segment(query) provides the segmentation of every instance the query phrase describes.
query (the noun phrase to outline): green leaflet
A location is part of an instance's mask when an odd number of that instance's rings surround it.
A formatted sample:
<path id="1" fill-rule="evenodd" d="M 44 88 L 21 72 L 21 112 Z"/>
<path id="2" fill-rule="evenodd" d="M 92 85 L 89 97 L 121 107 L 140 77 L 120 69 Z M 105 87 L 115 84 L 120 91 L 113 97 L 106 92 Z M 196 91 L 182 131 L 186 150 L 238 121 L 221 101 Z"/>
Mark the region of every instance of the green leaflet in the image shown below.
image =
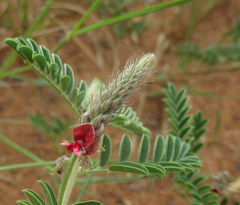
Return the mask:
<path id="1" fill-rule="evenodd" d="M 20 38 L 21 37 L 16 37 L 15 40 L 19 42 L 19 43 L 23 45 L 27 45 L 27 44 L 24 39 Z"/>
<path id="2" fill-rule="evenodd" d="M 17 48 L 18 51 L 32 64 L 34 61 L 33 57 L 32 59 L 33 51 L 31 50 L 32 49 L 27 46 L 18 45 Z"/>
<path id="3" fill-rule="evenodd" d="M 69 76 L 65 75 L 66 76 L 62 76 L 60 80 L 61 87 L 63 92 L 67 91 L 67 90 L 71 83 L 71 78 Z"/>
<path id="4" fill-rule="evenodd" d="M 184 157 L 188 152 L 190 148 L 190 145 L 188 143 L 184 142 L 183 142 L 181 146 L 181 150 L 179 156 L 178 154 L 178 159 L 180 159 Z"/>
<path id="5" fill-rule="evenodd" d="M 129 135 L 125 134 L 124 134 L 121 141 L 119 151 L 119 161 L 128 161 L 128 160 L 130 157 L 132 150 L 132 143 L 130 138 Z"/>
<path id="6" fill-rule="evenodd" d="M 142 136 L 143 134 L 150 135 L 152 135 L 151 134 L 150 130 L 149 130 L 143 126 L 139 123 L 133 120 L 129 119 L 126 115 L 122 114 L 116 114 L 113 120 L 109 123 L 110 125 L 118 128 L 128 132 L 132 134 L 139 135 L 137 136 Z"/>
<path id="7" fill-rule="evenodd" d="M 35 41 L 31 39 L 27 39 L 26 41 L 33 51 L 38 54 L 40 53 L 39 49 Z"/>
<path id="8" fill-rule="evenodd" d="M 48 76 L 50 72 L 49 70 L 49 66 L 51 63 L 52 62 L 51 55 L 48 49 L 43 46 L 39 46 L 40 53 L 43 54 L 47 62 L 47 66 L 45 71 Z"/>
<path id="9" fill-rule="evenodd" d="M 149 172 L 150 173 L 154 173 L 164 175 L 166 175 L 166 171 L 162 166 L 158 164 L 159 165 L 148 163 L 144 163 L 143 166 L 146 167 Z"/>
<path id="10" fill-rule="evenodd" d="M 179 162 L 180 165 L 183 166 L 186 172 L 194 172 L 194 168 L 191 163 L 187 163 Z"/>
<path id="11" fill-rule="evenodd" d="M 11 38 L 7 38 L 4 40 L 4 44 L 5 43 L 13 49 L 13 50 L 17 51 L 18 42 L 15 40 Z"/>
<path id="12" fill-rule="evenodd" d="M 131 173 L 140 174 L 144 175 L 149 176 L 149 172 L 148 171 L 144 166 L 137 163 L 132 162 L 128 162 L 129 161 L 125 162 L 119 162 L 115 164 L 110 166 L 109 169 L 111 171 L 120 172 L 124 172 Z"/>
<path id="13" fill-rule="evenodd" d="M 46 205 L 46 204 L 40 196 L 35 192 L 29 189 L 24 189 L 23 191 L 24 193 L 33 205 Z"/>
<path id="14" fill-rule="evenodd" d="M 218 194 L 214 193 L 208 193 L 204 195 L 203 194 L 202 200 L 203 202 L 207 202 L 212 199 L 217 198 L 218 198 Z"/>
<path id="15" fill-rule="evenodd" d="M 68 64 L 64 64 L 65 72 L 66 75 L 70 77 L 70 83 L 66 91 L 66 94 L 69 95 L 71 93 L 74 86 L 74 74 L 72 69 Z"/>
<path id="16" fill-rule="evenodd" d="M 58 65 L 56 63 L 51 63 L 50 66 L 49 70 L 50 68 L 51 79 L 54 81 L 57 77 L 59 72 Z"/>
<path id="17" fill-rule="evenodd" d="M 198 160 L 191 160 L 183 158 L 184 159 L 179 160 L 178 162 L 181 164 L 186 164 L 190 165 L 195 168 L 201 168 L 202 167 L 201 162 L 198 158 Z"/>
<path id="18" fill-rule="evenodd" d="M 26 60 L 26 58 L 22 53 L 18 51 L 17 47 L 19 44 L 19 42 L 15 39 L 8 38 L 4 40 L 4 44 L 5 43 L 8 45 L 14 50 L 25 60 Z"/>
<path id="19" fill-rule="evenodd" d="M 40 48 L 40 52 L 44 55 L 49 65 L 52 63 L 50 62 L 52 62 L 50 53 L 48 49 L 41 45 L 38 47 Z"/>
<path id="20" fill-rule="evenodd" d="M 42 191 L 44 195 L 47 205 L 58 205 L 56 197 L 50 185 L 46 182 L 42 180 L 39 180 L 38 182 L 40 185 L 42 189 Z"/>
<path id="21" fill-rule="evenodd" d="M 214 187 L 209 185 L 205 185 L 207 186 L 202 186 L 202 187 L 198 189 L 198 193 L 200 194 L 204 194 L 212 190 L 213 188 L 214 190 Z"/>
<path id="22" fill-rule="evenodd" d="M 207 205 L 220 205 L 217 201 L 213 201 L 206 204 Z"/>
<path id="23" fill-rule="evenodd" d="M 59 72 L 58 73 L 56 83 L 58 86 L 60 83 L 60 79 L 63 73 L 63 68 L 61 60 L 58 55 L 54 54 L 52 54 L 53 61 L 58 65 Z"/>
<path id="24" fill-rule="evenodd" d="M 110 138 L 106 135 L 104 134 L 102 138 L 102 143 L 101 145 L 104 150 L 105 151 L 101 151 L 99 155 L 99 161 L 100 161 L 99 165 L 102 167 L 103 167 L 107 164 L 111 154 L 111 142 Z"/>
<path id="25" fill-rule="evenodd" d="M 98 201 L 90 200 L 91 201 L 80 202 L 73 204 L 76 205 L 104 205 L 102 203 Z"/>
<path id="26" fill-rule="evenodd" d="M 78 91 L 77 98 L 75 103 L 76 107 L 80 107 L 81 106 L 83 101 L 84 101 L 87 91 L 87 86 L 85 82 L 81 80 Z"/>
<path id="27" fill-rule="evenodd" d="M 76 103 L 76 98 L 78 93 L 78 89 L 79 88 L 75 87 L 72 92 L 71 98 L 73 103 L 77 104 Z"/>
<path id="28" fill-rule="evenodd" d="M 173 157 L 174 151 L 175 138 L 173 138 L 173 137 L 169 135 L 167 136 L 166 145 L 166 150 L 165 161 L 169 162 L 170 160 L 171 162 Z"/>
<path id="29" fill-rule="evenodd" d="M 201 197 L 199 195 L 197 191 L 192 189 L 192 190 L 189 191 L 189 192 L 193 197 L 199 201 L 201 201 Z"/>
<path id="30" fill-rule="evenodd" d="M 203 177 L 199 177 L 193 181 L 194 186 L 197 186 L 201 184 L 206 180 L 209 178 L 204 176 Z"/>
<path id="31" fill-rule="evenodd" d="M 81 106 L 82 102 L 84 99 L 86 92 L 82 91 L 78 93 L 76 97 L 76 100 L 74 101 L 75 105 L 77 108 Z"/>
<path id="32" fill-rule="evenodd" d="M 199 201 L 195 199 L 191 201 L 191 205 L 201 205 L 203 204 Z"/>
<path id="33" fill-rule="evenodd" d="M 181 150 L 181 142 L 180 138 L 175 138 L 174 150 L 173 157 L 173 161 L 176 161 L 178 158 L 180 154 Z"/>
<path id="34" fill-rule="evenodd" d="M 80 112 L 79 114 L 78 109 L 83 101 L 85 97 L 85 91 L 81 90 L 77 92 L 72 93 L 74 89 L 74 75 L 73 71 L 69 65 L 65 64 L 64 67 L 65 75 L 63 75 L 63 68 L 61 60 L 58 55 L 50 53 L 48 49 L 43 46 L 39 46 L 31 39 L 27 39 L 27 44 L 24 39 L 18 38 L 12 39 L 10 38 L 5 39 L 5 43 L 13 49 L 24 59 L 26 64 L 31 65 L 34 70 L 38 73 L 57 91 L 70 106 L 76 115 L 76 116 L 80 117 Z M 74 102 L 70 101 L 71 96 L 74 96 Z M 86 83 L 81 82 L 80 87 Z M 62 84 L 59 86 L 57 85 Z"/>
<path id="35" fill-rule="evenodd" d="M 139 153 L 138 158 L 139 163 L 143 163 L 146 162 L 147 159 L 149 154 L 150 144 L 149 136 L 144 134 L 142 137 L 139 149 Z"/>
<path id="36" fill-rule="evenodd" d="M 176 162 L 161 162 L 157 164 L 160 165 L 168 172 L 172 172 L 184 170 L 184 167 L 178 163 Z"/>
<path id="37" fill-rule="evenodd" d="M 153 162 L 156 163 L 160 162 L 163 156 L 164 152 L 164 137 L 160 135 L 159 134 L 156 138 L 154 145 L 153 156 Z"/>
<path id="38" fill-rule="evenodd" d="M 25 200 L 19 200 L 16 202 L 20 205 L 33 205 L 31 203 Z"/>
<path id="39" fill-rule="evenodd" d="M 45 57 L 41 54 L 36 54 L 34 55 L 33 56 L 34 61 L 35 60 L 39 67 L 41 71 L 44 71 L 47 65 L 47 62 Z"/>

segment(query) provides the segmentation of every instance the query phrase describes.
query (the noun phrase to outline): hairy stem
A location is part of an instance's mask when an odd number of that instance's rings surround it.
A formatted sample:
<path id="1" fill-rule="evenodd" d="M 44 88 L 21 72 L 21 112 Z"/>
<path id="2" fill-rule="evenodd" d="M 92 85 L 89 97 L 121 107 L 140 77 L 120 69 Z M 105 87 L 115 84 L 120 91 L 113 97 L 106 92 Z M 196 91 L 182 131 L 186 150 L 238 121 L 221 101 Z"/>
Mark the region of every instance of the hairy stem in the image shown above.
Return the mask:
<path id="1" fill-rule="evenodd" d="M 35 65 L 31 64 L 30 64 L 34 70 L 44 78 L 56 91 L 64 100 L 71 108 L 77 117 L 80 118 L 80 113 L 78 112 L 78 108 L 76 108 L 74 104 L 69 100 L 66 94 L 59 89 L 56 85 L 57 84 L 54 84 L 52 80 L 51 80 L 41 71 L 36 68 Z"/>
<path id="2" fill-rule="evenodd" d="M 80 164 L 78 157 L 74 154 L 73 153 L 67 165 L 66 170 L 64 173 L 62 181 L 60 187 L 58 197 L 58 204 L 61 205 L 67 205 L 67 203 L 69 199 L 71 193 L 77 177 L 78 172 L 78 168 Z"/>

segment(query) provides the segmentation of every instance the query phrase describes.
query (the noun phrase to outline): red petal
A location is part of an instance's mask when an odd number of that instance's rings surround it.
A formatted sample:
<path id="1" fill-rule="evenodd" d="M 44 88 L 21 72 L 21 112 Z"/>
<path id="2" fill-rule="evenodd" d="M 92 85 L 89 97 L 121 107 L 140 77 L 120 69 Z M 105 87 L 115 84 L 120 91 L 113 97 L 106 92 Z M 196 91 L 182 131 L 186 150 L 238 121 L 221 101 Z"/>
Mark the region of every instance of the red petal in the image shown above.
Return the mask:
<path id="1" fill-rule="evenodd" d="M 78 157 L 79 159 L 81 155 L 81 153 L 78 146 L 74 146 L 76 147 L 73 147 L 73 151 Z"/>
<path id="2" fill-rule="evenodd" d="M 86 148 L 85 147 L 86 153 L 86 155 L 90 155 L 94 154 L 100 149 L 101 143 L 101 137 L 99 137 L 99 138 L 95 140 L 93 144 Z"/>
<path id="3" fill-rule="evenodd" d="M 74 144 L 74 143 L 63 141 L 65 142 L 60 143 L 60 145 L 67 146 L 73 144 Z"/>
<path id="4" fill-rule="evenodd" d="M 70 142 L 62 142 L 61 145 L 66 146 L 68 147 L 66 147 L 69 152 L 72 152 L 77 149 L 79 150 L 80 148 L 78 144 Z"/>
<path id="5" fill-rule="evenodd" d="M 79 146 L 84 147 L 90 146 L 94 141 L 94 134 L 95 136 L 93 128 L 91 124 L 83 124 L 78 126 L 74 129 L 74 140 Z"/>
<path id="6" fill-rule="evenodd" d="M 220 195 L 220 193 L 216 188 L 209 191 L 213 192 L 211 193 L 215 193 L 219 195 Z"/>

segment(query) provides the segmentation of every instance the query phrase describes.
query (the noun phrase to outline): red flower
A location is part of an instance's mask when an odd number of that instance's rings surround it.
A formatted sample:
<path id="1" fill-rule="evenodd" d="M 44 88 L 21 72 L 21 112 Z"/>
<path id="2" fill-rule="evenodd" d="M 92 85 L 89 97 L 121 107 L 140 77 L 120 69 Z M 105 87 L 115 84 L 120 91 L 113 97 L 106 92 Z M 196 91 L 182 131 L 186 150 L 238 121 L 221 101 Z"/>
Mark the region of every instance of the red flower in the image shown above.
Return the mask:
<path id="1" fill-rule="evenodd" d="M 219 191 L 217 191 L 219 190 L 215 188 L 211 190 L 210 191 L 210 192 L 218 194 L 220 196 L 221 195 Z"/>
<path id="2" fill-rule="evenodd" d="M 61 145 L 66 146 L 68 147 L 66 147 L 69 152 L 74 152 L 80 159 L 81 154 L 88 155 L 93 153 L 88 152 L 88 147 L 93 144 L 95 135 L 94 132 L 93 128 L 91 124 L 83 124 L 76 127 L 73 132 L 74 138 L 75 143 L 71 142 L 62 142 Z"/>

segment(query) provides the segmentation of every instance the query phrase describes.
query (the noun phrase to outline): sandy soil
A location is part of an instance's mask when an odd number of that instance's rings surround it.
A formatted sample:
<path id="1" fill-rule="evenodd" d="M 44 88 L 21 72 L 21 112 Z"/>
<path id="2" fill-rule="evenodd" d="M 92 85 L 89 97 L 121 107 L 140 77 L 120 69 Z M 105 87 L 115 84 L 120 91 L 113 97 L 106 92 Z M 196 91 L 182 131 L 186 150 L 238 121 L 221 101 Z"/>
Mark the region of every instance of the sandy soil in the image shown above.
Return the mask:
<path id="1" fill-rule="evenodd" d="M 163 71 L 168 70 L 173 73 L 178 63 L 177 57 L 171 49 L 179 43 L 184 41 L 189 21 L 189 12 L 193 4 L 189 3 L 184 9 L 184 14 L 175 25 L 171 24 L 176 7 L 149 15 L 150 27 L 139 34 L 135 34 L 119 37 L 114 34 L 112 27 L 104 28 L 75 38 L 67 43 L 58 54 L 64 62 L 71 65 L 78 80 L 82 79 L 89 83 L 95 76 L 105 82 L 115 66 L 123 67 L 127 59 L 134 54 L 140 54 L 144 52 L 152 52 L 156 54 L 157 60 L 156 65 L 157 73 L 151 76 L 157 79 L 143 91 L 144 97 L 134 96 L 131 105 L 137 112 L 142 122 L 152 131 L 153 135 L 163 134 L 170 125 L 166 124 L 167 115 L 164 111 L 165 107 L 160 96 L 151 97 L 146 93 L 159 91 L 165 82 L 159 82 L 156 77 Z M 204 137 L 207 146 L 200 152 L 200 156 L 204 158 L 202 171 L 212 175 L 224 170 L 228 172 L 232 181 L 239 176 L 240 166 L 239 159 L 240 111 L 239 101 L 240 85 L 240 70 L 221 73 L 210 73 L 198 75 L 180 76 L 171 79 L 178 87 L 187 86 L 193 90 L 216 93 L 217 96 L 204 97 L 196 94 L 192 94 L 190 100 L 192 107 L 191 113 L 202 110 L 204 117 L 211 120 L 207 126 L 209 131 Z M 71 110 L 50 87 L 37 86 L 30 83 L 6 77 L 1 83 L 0 92 L 0 127 L 1 133 L 33 153 L 45 160 L 52 161 L 66 153 L 64 148 L 56 149 L 47 136 L 32 126 L 28 120 L 28 115 L 38 114 L 50 121 L 57 116 L 63 120 L 76 120 Z M 102 201 L 106 205 L 118 204 L 133 205 L 143 204 L 154 205 L 158 204 L 179 205 L 187 204 L 173 189 L 173 183 L 170 176 L 165 179 L 156 181 L 152 185 L 149 179 L 134 182 L 91 184 L 83 200 L 93 199 Z M 222 0 L 213 10 L 198 20 L 195 26 L 191 41 L 198 44 L 202 50 L 209 45 L 218 42 L 229 42 L 224 35 L 230 30 L 239 17 L 240 5 L 238 0 Z M 25 169 L 0 172 L 0 203 L 7 205 L 14 204 L 16 200 L 25 199 L 22 189 L 29 188 L 41 193 L 37 180 L 41 179 L 51 182 L 48 173 L 42 168 Z M 35 40 L 39 45 L 44 45 L 51 50 L 64 35 L 62 28 L 75 23 L 81 15 L 76 12 L 59 8 L 66 1 L 56 1 L 47 19 L 45 19 L 43 28 L 33 34 Z M 30 162 L 32 161 L 0 141 L 0 166 Z M 111 137 L 115 150 L 118 150 L 119 141 L 123 133 L 108 126 L 105 133 Z M 19 33 L 0 25 L 0 43 L 7 37 L 19 36 Z M 30 22 L 42 6 L 39 1 L 31 1 L 29 15 Z M 0 65 L 2 65 L 10 52 L 10 49 L 3 47 L 1 43 Z M 87 3 L 74 1 L 68 3 L 84 10 L 88 8 Z M 26 123 L 23 125 L 4 122 L 4 119 L 16 119 Z M 56 32 L 41 34 L 48 27 L 57 27 L 61 30 Z M 100 17 L 96 12 L 85 24 L 90 24 L 94 21 L 98 21 Z M 11 66 L 11 70 L 22 65 L 22 60 L 18 58 Z M 19 25 L 19 14 L 14 14 L 14 7 L 8 10 Z M 27 77 L 38 78 L 34 71 L 29 71 L 22 74 Z M 220 113 L 220 131 L 216 132 L 217 113 Z M 163 37 L 167 43 L 165 50 L 158 42 Z M 142 5 L 138 2 L 132 9 L 139 9 Z M 73 198 L 77 196 L 79 189 L 76 188 L 73 193 Z M 240 195 L 235 194 L 232 199 L 240 199 Z M 117 151 L 112 155 L 113 159 L 117 157 Z M 206 64 L 198 69 L 207 69 Z M 57 143 L 61 142 L 63 138 L 57 138 Z M 65 135 L 71 135 L 71 129 Z M 201 4 L 208 1 L 200 0 Z M 162 25 L 162 20 L 165 20 L 165 25 Z M 6 12 L 3 17 L 7 19 Z M 136 144 L 140 143 L 138 138 Z M 136 153 L 132 158 L 136 157 Z"/>

